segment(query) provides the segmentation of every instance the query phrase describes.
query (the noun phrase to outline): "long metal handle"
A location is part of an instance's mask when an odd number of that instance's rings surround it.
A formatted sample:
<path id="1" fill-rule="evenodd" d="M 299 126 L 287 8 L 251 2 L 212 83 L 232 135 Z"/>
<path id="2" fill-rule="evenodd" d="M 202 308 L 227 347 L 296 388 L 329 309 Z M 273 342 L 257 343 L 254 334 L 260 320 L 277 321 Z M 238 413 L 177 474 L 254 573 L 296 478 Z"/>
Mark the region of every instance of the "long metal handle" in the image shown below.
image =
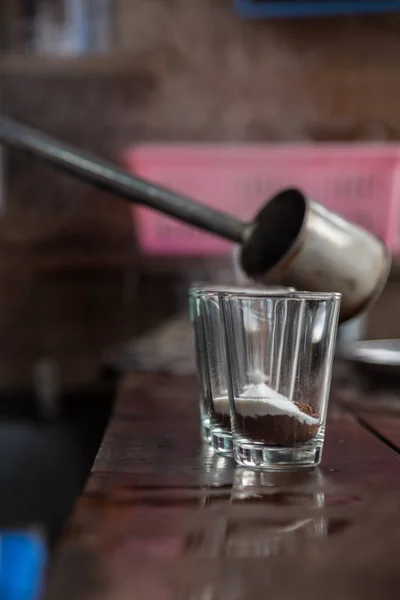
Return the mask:
<path id="1" fill-rule="evenodd" d="M 62 170 L 92 184 L 98 188 L 112 192 L 129 201 L 146 206 L 194 226 L 237 243 L 241 243 L 245 236 L 247 225 L 241 221 L 229 215 L 213 209 L 192 199 L 175 193 L 167 189 L 132 175 L 127 171 L 117 167 L 111 163 L 58 141 L 33 129 L 7 118 L 0 116 L 0 142 L 26 151 Z"/>

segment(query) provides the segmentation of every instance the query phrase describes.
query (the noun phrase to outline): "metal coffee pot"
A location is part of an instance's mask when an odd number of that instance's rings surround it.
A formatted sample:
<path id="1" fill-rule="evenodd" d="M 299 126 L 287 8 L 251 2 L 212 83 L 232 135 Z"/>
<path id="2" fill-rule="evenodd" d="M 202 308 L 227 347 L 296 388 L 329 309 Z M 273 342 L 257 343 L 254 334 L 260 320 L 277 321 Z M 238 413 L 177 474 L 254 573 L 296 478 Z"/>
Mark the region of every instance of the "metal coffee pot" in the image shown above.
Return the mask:
<path id="1" fill-rule="evenodd" d="M 241 245 L 241 264 L 248 276 L 260 283 L 275 277 L 281 285 L 294 287 L 301 290 L 327 292 L 338 292 L 342 294 L 340 322 L 351 319 L 364 311 L 380 294 L 388 277 L 391 261 L 390 254 L 384 243 L 377 237 L 363 228 L 353 224 L 309 198 L 297 189 L 286 189 L 269 200 L 251 223 L 246 223 L 232 216 L 139 178 L 114 165 L 75 148 L 66 145 L 37 131 L 11 120 L 0 116 L 0 142 L 29 152 L 63 170 L 102 189 L 110 191 L 130 202 L 146 206 L 199 228 Z"/>

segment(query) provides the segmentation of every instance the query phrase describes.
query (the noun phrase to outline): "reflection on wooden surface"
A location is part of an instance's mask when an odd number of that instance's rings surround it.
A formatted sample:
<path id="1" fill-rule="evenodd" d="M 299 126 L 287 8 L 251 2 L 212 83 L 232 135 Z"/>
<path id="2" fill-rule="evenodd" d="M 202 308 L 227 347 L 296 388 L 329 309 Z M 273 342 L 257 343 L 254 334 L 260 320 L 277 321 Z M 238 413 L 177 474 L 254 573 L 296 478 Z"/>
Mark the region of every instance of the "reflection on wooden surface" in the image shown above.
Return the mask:
<path id="1" fill-rule="evenodd" d="M 397 452 L 342 408 L 338 400 L 333 399 L 322 468 L 314 471 L 274 474 L 235 468 L 232 459 L 216 455 L 200 443 L 196 384 L 192 378 L 172 378 L 150 375 L 130 375 L 123 381 L 116 410 L 100 449 L 84 494 L 77 506 L 59 549 L 49 587 L 48 598 L 149 599 L 227 600 L 264 598 L 266 586 L 272 598 L 342 598 L 346 599 L 395 598 L 400 580 L 396 559 L 400 548 L 400 458 Z M 389 437 L 394 427 L 385 430 Z"/>

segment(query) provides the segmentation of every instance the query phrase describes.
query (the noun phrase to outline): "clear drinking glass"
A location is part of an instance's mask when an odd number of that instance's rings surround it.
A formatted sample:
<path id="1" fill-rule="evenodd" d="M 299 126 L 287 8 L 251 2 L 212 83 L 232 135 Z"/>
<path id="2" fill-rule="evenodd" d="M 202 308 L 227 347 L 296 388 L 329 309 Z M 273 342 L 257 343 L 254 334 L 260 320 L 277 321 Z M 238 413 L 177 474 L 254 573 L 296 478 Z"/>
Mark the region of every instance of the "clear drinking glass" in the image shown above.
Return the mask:
<path id="1" fill-rule="evenodd" d="M 235 461 L 244 466 L 272 469 L 279 469 L 316 466 L 320 463 L 324 439 L 325 425 L 340 303 L 340 294 L 298 292 L 274 293 L 233 293 L 221 292 L 219 296 L 226 337 L 228 384 Z"/>
<path id="2" fill-rule="evenodd" d="M 233 449 L 231 428 L 230 421 L 226 364 L 225 338 L 223 330 L 218 293 L 223 292 L 231 293 L 248 292 L 257 293 L 261 288 L 251 288 L 240 286 L 205 286 L 191 290 L 190 294 L 196 299 L 191 301 L 196 307 L 194 323 L 196 341 L 197 360 L 201 390 L 201 408 L 203 428 L 203 433 L 208 424 L 210 431 L 210 442 L 217 451 L 223 453 L 231 453 Z M 273 287 L 267 288 L 270 293 L 284 293 L 292 288 Z M 266 288 L 262 288 L 265 294 Z"/>
<path id="3" fill-rule="evenodd" d="M 209 388 L 210 392 L 209 405 L 211 443 L 215 450 L 224 453 L 231 453 L 233 449 L 230 421 L 226 364 L 226 357 L 225 342 L 219 305 L 218 291 L 208 290 L 202 296 L 200 300 L 205 339 L 205 352 L 206 366 L 209 379 Z"/>
<path id="4" fill-rule="evenodd" d="M 200 394 L 199 395 L 199 401 L 201 424 L 201 436 L 204 442 L 211 443 L 210 426 L 210 396 L 211 396 L 205 346 L 203 321 L 201 317 L 201 311 L 200 298 L 204 292 L 204 286 L 198 286 L 189 290 L 189 311 L 194 333 L 195 348 L 196 368 Z"/>

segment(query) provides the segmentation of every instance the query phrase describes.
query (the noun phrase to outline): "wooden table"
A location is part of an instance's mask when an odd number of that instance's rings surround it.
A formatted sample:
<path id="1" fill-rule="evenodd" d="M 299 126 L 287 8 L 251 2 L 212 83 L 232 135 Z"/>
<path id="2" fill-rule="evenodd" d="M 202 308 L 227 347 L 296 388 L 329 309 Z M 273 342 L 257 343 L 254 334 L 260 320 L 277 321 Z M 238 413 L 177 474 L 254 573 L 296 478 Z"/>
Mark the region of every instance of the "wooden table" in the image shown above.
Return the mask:
<path id="1" fill-rule="evenodd" d="M 61 543 L 50 576 L 47 599 L 150 600 L 256 600 L 261 598 L 308 600 L 398 599 L 400 592 L 400 417 L 386 406 L 381 412 L 378 398 L 372 410 L 351 392 L 333 391 L 322 468 L 309 472 L 273 474 L 234 468 L 233 460 L 214 454 L 200 443 L 196 384 L 193 379 L 134 374 L 123 379 L 115 413 L 106 433 L 84 493 L 77 505 Z"/>

